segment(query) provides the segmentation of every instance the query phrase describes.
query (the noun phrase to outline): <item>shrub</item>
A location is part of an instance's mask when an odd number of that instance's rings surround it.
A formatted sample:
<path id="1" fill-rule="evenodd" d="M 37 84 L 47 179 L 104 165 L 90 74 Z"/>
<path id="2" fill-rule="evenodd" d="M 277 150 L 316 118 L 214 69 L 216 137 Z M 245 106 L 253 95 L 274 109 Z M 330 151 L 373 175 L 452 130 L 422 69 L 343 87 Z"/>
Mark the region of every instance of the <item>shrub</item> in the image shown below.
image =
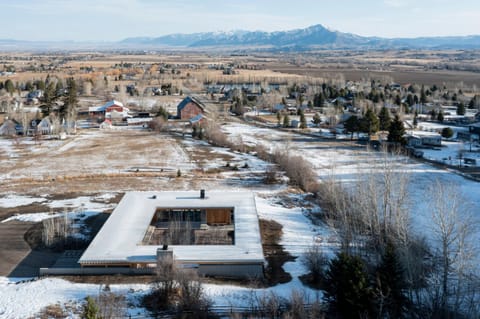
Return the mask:
<path id="1" fill-rule="evenodd" d="M 446 138 L 450 138 L 452 137 L 454 133 L 452 129 L 450 127 L 446 127 L 442 129 L 441 133 L 442 137 Z"/>
<path id="2" fill-rule="evenodd" d="M 86 300 L 86 304 L 84 305 L 82 314 L 82 318 L 87 319 L 97 319 L 99 310 L 98 306 L 95 301 L 91 296 L 87 296 Z"/>
<path id="3" fill-rule="evenodd" d="M 305 266 L 309 271 L 311 276 L 312 283 L 314 286 L 318 286 L 319 282 L 323 275 L 323 271 L 324 267 L 328 264 L 328 260 L 321 250 L 319 245 L 313 245 L 304 253 L 302 261 Z"/>

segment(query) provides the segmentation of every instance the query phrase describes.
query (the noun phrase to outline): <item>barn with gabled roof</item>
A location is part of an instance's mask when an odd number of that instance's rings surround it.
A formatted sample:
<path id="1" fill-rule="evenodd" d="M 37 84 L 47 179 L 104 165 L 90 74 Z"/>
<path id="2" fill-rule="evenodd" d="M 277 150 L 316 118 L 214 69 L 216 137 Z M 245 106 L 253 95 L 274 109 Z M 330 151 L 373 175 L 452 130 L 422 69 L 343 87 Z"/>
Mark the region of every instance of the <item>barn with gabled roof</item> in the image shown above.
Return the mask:
<path id="1" fill-rule="evenodd" d="M 196 98 L 194 97 L 188 96 L 178 104 L 177 109 L 177 118 L 178 118 L 182 120 L 189 120 L 199 115 L 200 114 L 204 114 L 206 109 L 204 104 Z"/>

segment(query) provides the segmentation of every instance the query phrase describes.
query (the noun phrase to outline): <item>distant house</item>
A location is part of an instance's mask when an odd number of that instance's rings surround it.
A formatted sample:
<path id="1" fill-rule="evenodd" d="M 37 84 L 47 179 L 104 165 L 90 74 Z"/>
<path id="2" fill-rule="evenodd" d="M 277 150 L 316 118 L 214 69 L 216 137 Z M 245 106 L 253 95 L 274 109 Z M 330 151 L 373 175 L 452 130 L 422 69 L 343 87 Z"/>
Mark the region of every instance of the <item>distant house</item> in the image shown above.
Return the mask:
<path id="1" fill-rule="evenodd" d="M 43 135 L 48 135 L 52 134 L 55 129 L 55 127 L 54 125 L 49 118 L 50 117 L 45 117 L 38 123 L 36 127 L 37 133 L 39 133 Z"/>
<path id="2" fill-rule="evenodd" d="M 406 137 L 407 141 L 407 145 L 413 147 L 434 146 L 441 146 L 442 144 L 442 138 L 439 134 L 435 134 L 433 135 L 407 135 Z"/>
<path id="3" fill-rule="evenodd" d="M 470 125 L 469 126 L 469 132 L 475 134 L 479 134 L 480 136 L 480 122 L 476 123 L 474 123 Z"/>
<path id="4" fill-rule="evenodd" d="M 457 134 L 457 139 L 465 141 L 478 141 L 479 139 L 479 134 L 475 134 L 470 132 L 460 131 L 458 131 Z"/>
<path id="5" fill-rule="evenodd" d="M 43 97 L 44 93 L 43 90 L 35 90 L 33 91 L 28 93 L 26 97 L 28 103 L 37 103 L 39 99 Z"/>
<path id="6" fill-rule="evenodd" d="M 183 120 L 189 120 L 200 114 L 204 114 L 205 112 L 205 105 L 197 99 L 193 97 L 188 96 L 178 104 L 177 109 L 177 118 Z"/>
<path id="7" fill-rule="evenodd" d="M 273 106 L 273 113 L 276 113 L 281 112 L 286 109 L 286 106 L 283 104 L 280 103 Z"/>
<path id="8" fill-rule="evenodd" d="M 300 121 L 298 120 L 291 120 L 290 127 L 295 128 L 299 128 L 300 126 Z"/>
<path id="9" fill-rule="evenodd" d="M 111 100 L 101 106 L 89 107 L 89 114 L 92 116 L 101 116 L 108 119 L 117 118 L 124 119 L 129 117 L 129 108 L 125 107 L 121 102 L 115 100 Z"/>
<path id="10" fill-rule="evenodd" d="M 7 136 L 13 136 L 18 134 L 22 134 L 23 128 L 19 123 L 14 120 L 8 119 L 0 126 L 0 135 Z"/>

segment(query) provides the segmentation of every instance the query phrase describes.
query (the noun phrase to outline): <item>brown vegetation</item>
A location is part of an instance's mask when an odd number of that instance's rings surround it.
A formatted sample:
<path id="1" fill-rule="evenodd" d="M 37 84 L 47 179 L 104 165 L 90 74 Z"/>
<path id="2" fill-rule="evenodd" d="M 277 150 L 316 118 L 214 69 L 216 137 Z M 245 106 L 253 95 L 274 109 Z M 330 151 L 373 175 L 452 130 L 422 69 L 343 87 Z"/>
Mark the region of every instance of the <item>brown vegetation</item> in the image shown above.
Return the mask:
<path id="1" fill-rule="evenodd" d="M 282 233 L 282 227 L 278 222 L 271 220 L 266 220 L 260 219 L 260 229 L 264 254 L 268 264 L 265 270 L 265 275 L 268 285 L 274 285 L 280 283 L 284 283 L 288 282 L 292 279 L 291 275 L 283 270 L 282 265 L 286 262 L 296 259 L 283 249 L 279 243 Z"/>

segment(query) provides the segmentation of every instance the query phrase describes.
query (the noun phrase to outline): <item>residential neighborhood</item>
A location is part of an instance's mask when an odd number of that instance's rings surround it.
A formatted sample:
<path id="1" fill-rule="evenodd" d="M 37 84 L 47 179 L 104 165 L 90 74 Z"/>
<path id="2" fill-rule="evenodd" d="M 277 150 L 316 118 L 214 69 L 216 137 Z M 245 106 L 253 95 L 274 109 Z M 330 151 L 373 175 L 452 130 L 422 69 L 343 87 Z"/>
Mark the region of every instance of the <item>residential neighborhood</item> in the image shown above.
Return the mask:
<path id="1" fill-rule="evenodd" d="M 39 318 L 295 318 L 458 319 L 480 318 L 480 76 L 480 43 L 475 31 L 480 6 L 462 0 L 452 3 L 380 1 L 369 3 L 321 2 L 206 2 L 99 1 L 74 2 L 30 1 L 5 3 L 0 33 L 0 207 L 0 319 Z"/>

